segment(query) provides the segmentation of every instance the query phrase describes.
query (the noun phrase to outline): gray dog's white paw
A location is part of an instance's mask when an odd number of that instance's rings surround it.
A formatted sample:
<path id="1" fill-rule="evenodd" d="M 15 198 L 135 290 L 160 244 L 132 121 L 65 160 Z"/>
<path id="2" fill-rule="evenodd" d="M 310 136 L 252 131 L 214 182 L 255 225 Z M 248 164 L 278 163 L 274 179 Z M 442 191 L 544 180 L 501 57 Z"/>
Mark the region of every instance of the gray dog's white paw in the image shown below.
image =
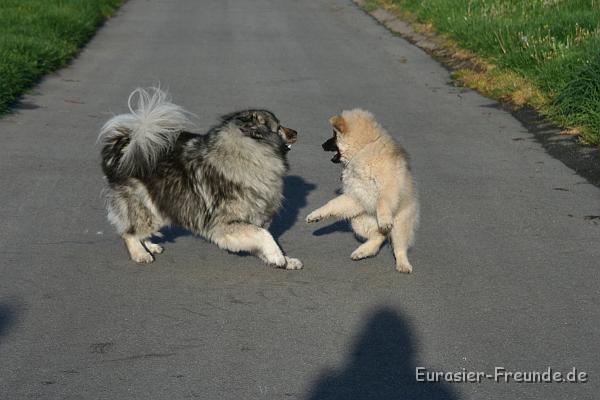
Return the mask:
<path id="1" fill-rule="evenodd" d="M 164 250 L 165 249 L 161 246 L 157 244 L 149 242 L 145 242 L 144 244 L 148 251 L 153 254 L 161 254 Z"/>
<path id="2" fill-rule="evenodd" d="M 150 253 L 146 252 L 139 252 L 138 254 L 132 255 L 132 260 L 140 264 L 145 264 L 152 263 L 154 260 L 153 256 Z"/>
<path id="3" fill-rule="evenodd" d="M 299 259 L 295 258 L 291 258 L 286 256 L 285 258 L 287 262 L 286 266 L 285 268 L 289 270 L 298 270 L 303 268 L 303 264 Z"/>
<path id="4" fill-rule="evenodd" d="M 306 221 L 308 223 L 314 223 L 320 221 L 322 218 L 317 212 L 313 211 L 307 216 Z"/>
<path id="5" fill-rule="evenodd" d="M 285 268 L 286 264 L 286 257 L 283 256 L 283 254 L 278 254 L 276 255 L 266 256 L 265 259 L 267 263 L 271 266 L 275 268 Z"/>

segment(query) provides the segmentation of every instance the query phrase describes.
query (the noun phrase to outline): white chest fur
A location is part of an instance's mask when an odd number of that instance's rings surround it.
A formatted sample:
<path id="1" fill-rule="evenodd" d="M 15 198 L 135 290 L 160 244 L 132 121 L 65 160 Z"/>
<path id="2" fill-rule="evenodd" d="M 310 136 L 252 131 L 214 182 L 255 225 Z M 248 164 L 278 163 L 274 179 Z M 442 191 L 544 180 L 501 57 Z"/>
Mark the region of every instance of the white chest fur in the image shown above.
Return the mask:
<path id="1" fill-rule="evenodd" d="M 369 167 L 363 166 L 359 167 L 351 162 L 345 168 L 342 174 L 343 189 L 345 193 L 361 204 L 368 213 L 375 213 L 378 194 L 378 187 Z"/>

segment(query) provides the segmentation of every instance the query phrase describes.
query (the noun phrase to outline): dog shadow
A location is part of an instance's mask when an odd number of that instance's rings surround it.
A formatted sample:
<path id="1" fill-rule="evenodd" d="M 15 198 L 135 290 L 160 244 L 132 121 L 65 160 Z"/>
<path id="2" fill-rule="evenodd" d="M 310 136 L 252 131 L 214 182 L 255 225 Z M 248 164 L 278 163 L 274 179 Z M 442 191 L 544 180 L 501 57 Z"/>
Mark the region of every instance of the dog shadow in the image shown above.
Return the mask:
<path id="1" fill-rule="evenodd" d="M 291 175 L 283 178 L 283 191 L 284 201 L 281 210 L 277 213 L 273 219 L 269 229 L 273 237 L 277 239 L 297 222 L 300 210 L 307 205 L 307 197 L 310 192 L 316 188 L 316 185 L 308 182 L 299 176 Z M 188 236 L 196 236 L 191 232 L 184 228 L 179 226 L 168 226 L 161 229 L 158 235 L 154 236 L 152 241 L 157 244 L 170 243 L 174 243 L 178 238 Z"/>
<path id="2" fill-rule="evenodd" d="M 318 229 L 313 232 L 313 236 L 321 236 L 329 234 L 336 232 L 353 232 L 353 231 L 349 222 L 345 220 L 341 220 L 333 223 L 324 227 Z"/>
<path id="3" fill-rule="evenodd" d="M 191 236 L 195 236 L 193 233 L 182 227 L 173 225 L 175 226 L 167 226 L 163 228 L 159 231 L 159 235 L 154 235 L 151 242 L 158 244 L 170 243 L 174 243 L 179 237 Z"/>
<path id="4" fill-rule="evenodd" d="M 316 188 L 316 185 L 306 181 L 301 177 L 295 175 L 285 176 L 283 182 L 283 192 L 284 200 L 282 208 L 279 212 L 273 219 L 269 229 L 273 237 L 277 239 L 293 226 L 297 222 L 300 210 L 307 205 L 307 197 L 310 192 Z"/>
<path id="5" fill-rule="evenodd" d="M 459 395 L 445 382 L 420 382 L 416 380 L 416 368 L 420 365 L 415 362 L 414 340 L 411 327 L 398 312 L 388 306 L 379 309 L 370 317 L 358 338 L 355 342 L 347 359 L 347 364 L 338 370 L 327 371 L 319 377 L 316 383 L 309 392 L 309 400 L 340 400 L 344 399 L 363 400 L 393 400 L 457 400 Z"/>

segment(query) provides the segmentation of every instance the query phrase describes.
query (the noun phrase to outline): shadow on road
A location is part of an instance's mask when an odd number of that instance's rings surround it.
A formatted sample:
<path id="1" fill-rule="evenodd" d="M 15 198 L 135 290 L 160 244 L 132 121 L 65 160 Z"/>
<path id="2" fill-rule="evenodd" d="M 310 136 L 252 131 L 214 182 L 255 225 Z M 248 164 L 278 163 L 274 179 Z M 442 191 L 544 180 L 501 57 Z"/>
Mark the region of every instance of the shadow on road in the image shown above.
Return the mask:
<path id="1" fill-rule="evenodd" d="M 353 232 L 350 225 L 348 221 L 344 220 L 340 220 L 342 221 L 337 221 L 331 224 L 316 230 L 313 233 L 314 236 L 321 236 L 329 234 L 336 232 Z"/>
<path id="2" fill-rule="evenodd" d="M 539 142 L 550 155 L 559 160 L 574 171 L 578 175 L 583 177 L 591 184 L 600 188 L 600 149 L 596 146 L 581 143 L 578 135 L 563 135 L 564 130 L 550 122 L 530 107 L 523 107 L 517 110 L 508 109 L 504 104 L 494 102 L 480 107 L 509 111 L 527 130 L 524 134 L 528 136 L 531 132 L 537 142 Z"/>
<path id="3" fill-rule="evenodd" d="M 293 226 L 297 221 L 300 210 L 307 205 L 307 197 L 310 192 L 316 188 L 316 185 L 308 182 L 299 176 L 292 175 L 284 177 L 284 185 L 283 190 L 284 200 L 282 208 L 274 218 L 269 229 L 274 238 L 278 238 Z"/>
<path id="4" fill-rule="evenodd" d="M 302 178 L 298 176 L 292 175 L 283 178 L 283 193 L 284 199 L 282 207 L 278 214 L 274 217 L 269 229 L 275 239 L 278 238 L 296 223 L 300 210 L 307 205 L 307 197 L 310 192 L 316 188 L 316 185 L 307 182 Z M 159 244 L 166 243 L 174 243 L 179 237 L 190 236 L 194 234 L 179 226 L 169 226 L 160 230 L 160 235 L 155 236 L 152 241 Z"/>
<path id="5" fill-rule="evenodd" d="M 17 313 L 17 309 L 15 305 L 8 303 L 0 303 L 0 345 L 2 342 L 2 338 L 7 335 L 10 328 L 16 321 Z"/>
<path id="6" fill-rule="evenodd" d="M 365 327 L 355 343 L 345 366 L 341 370 L 328 372 L 322 375 L 310 392 L 309 400 L 384 400 L 458 400 L 457 394 L 445 383 L 416 382 L 415 372 L 414 345 L 410 327 L 399 313 L 390 308 L 382 308 L 375 312 L 367 322 Z"/>
<path id="7" fill-rule="evenodd" d="M 190 236 L 194 234 L 179 226 L 168 226 L 160 229 L 160 236 L 153 237 L 152 242 L 159 244 L 166 243 L 174 243 L 178 237 Z"/>

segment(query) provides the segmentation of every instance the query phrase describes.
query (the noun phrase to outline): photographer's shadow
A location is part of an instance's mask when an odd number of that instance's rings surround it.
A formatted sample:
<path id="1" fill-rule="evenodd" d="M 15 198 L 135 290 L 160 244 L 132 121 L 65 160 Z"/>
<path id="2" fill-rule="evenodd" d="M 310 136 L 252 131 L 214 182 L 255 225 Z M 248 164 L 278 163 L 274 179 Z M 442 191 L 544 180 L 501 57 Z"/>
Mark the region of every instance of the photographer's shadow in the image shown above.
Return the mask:
<path id="1" fill-rule="evenodd" d="M 12 302 L 6 303 L 2 302 L 4 303 L 0 303 L 0 345 L 3 341 L 3 337 L 8 336 L 8 333 L 17 320 L 18 312 L 19 307 L 17 303 Z"/>
<path id="2" fill-rule="evenodd" d="M 310 192 L 316 188 L 316 185 L 305 181 L 301 176 L 291 175 L 283 178 L 283 193 L 284 199 L 282 207 L 278 214 L 274 217 L 269 229 L 273 237 L 277 239 L 293 226 L 297 222 L 300 210 L 307 205 L 307 197 Z"/>
<path id="3" fill-rule="evenodd" d="M 417 382 L 416 377 L 416 366 L 411 328 L 398 312 L 390 308 L 383 308 L 378 310 L 371 316 L 358 339 L 353 346 L 346 365 L 341 370 L 326 372 L 320 377 L 310 392 L 310 400 L 455 400 L 459 398 L 454 390 L 445 382 Z"/>

